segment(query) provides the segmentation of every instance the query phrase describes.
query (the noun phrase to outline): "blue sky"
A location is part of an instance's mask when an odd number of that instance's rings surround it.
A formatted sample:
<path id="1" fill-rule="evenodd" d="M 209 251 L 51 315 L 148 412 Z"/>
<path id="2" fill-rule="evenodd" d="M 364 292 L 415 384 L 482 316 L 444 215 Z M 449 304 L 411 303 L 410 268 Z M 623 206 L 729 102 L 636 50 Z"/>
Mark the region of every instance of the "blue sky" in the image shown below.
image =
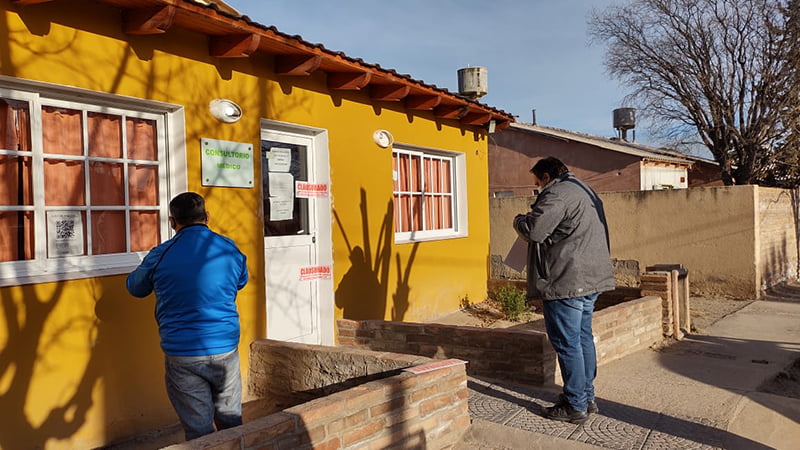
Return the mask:
<path id="1" fill-rule="evenodd" d="M 606 44 L 590 44 L 586 23 L 592 8 L 605 8 L 612 0 L 526 0 L 522 1 L 436 0 L 225 0 L 232 6 L 258 23 L 275 26 L 281 31 L 347 54 L 455 92 L 458 88 L 457 72 L 460 67 L 487 66 L 489 91 L 480 101 L 517 116 L 518 121 L 531 122 L 534 108 L 538 124 L 609 137 L 616 135 L 612 125 L 612 110 L 621 106 L 626 92 L 620 84 L 608 76 L 602 62 Z M 649 145 L 645 128 L 641 122 L 637 128 L 637 141 Z"/>

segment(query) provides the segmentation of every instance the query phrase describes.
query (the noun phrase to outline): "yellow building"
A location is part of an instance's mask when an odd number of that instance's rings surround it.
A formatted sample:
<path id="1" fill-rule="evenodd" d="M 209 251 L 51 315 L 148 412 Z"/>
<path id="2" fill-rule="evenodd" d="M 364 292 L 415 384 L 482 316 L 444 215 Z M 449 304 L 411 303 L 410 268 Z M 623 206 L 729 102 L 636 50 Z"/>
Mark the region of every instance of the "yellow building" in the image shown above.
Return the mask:
<path id="1" fill-rule="evenodd" d="M 248 343 L 262 337 L 334 346 L 338 317 L 422 321 L 485 298 L 489 251 L 487 130 L 506 126 L 514 119 L 505 112 L 250 21 L 223 9 L 187 0 L 0 0 L 0 369 L 0 448 L 94 448 L 178 423 L 163 387 L 163 360 L 153 313 L 154 298 L 134 299 L 124 288 L 125 277 L 152 247 L 170 237 L 167 204 L 173 196 L 188 189 L 206 196 L 211 228 L 234 239 L 248 258 L 250 282 L 237 298 L 242 326 L 241 351 L 246 374 Z"/>

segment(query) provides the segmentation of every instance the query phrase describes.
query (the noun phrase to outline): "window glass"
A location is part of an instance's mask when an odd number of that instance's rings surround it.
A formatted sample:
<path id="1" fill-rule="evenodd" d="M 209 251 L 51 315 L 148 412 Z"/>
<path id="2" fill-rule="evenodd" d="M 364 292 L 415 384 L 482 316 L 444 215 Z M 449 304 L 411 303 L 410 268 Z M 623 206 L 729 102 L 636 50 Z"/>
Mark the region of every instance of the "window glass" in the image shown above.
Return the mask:
<path id="1" fill-rule="evenodd" d="M 88 144 L 89 156 L 97 157 L 118 158 L 122 158 L 122 136 L 121 127 L 122 119 L 120 116 L 90 112 L 87 114 L 88 128 Z"/>
<path id="2" fill-rule="evenodd" d="M 158 171 L 159 167 L 157 165 L 135 164 L 128 164 L 128 176 L 130 204 L 138 206 L 153 206 L 157 205 L 159 196 L 158 175 Z"/>
<path id="3" fill-rule="evenodd" d="M 77 160 L 45 159 L 44 164 L 45 205 L 50 206 L 81 206 L 85 205 L 85 189 L 84 166 L 83 161 Z"/>
<path id="4" fill-rule="evenodd" d="M 166 167 L 159 149 L 166 134 L 164 116 L 147 112 L 126 110 L 122 102 L 114 107 L 93 105 L 87 95 L 73 101 L 50 98 L 41 94 L 0 89 L 0 231 L 0 282 L 20 276 L 29 278 L 45 273 L 83 272 L 84 267 L 98 268 L 129 267 L 132 260 L 126 253 L 147 251 L 161 242 L 166 218 L 162 196 L 166 182 Z"/>
<path id="5" fill-rule="evenodd" d="M 4 180 L 0 185 L 0 205 L 33 205 L 32 169 L 32 158 L 29 157 L 0 154 L 0 180 Z"/>
<path id="6" fill-rule="evenodd" d="M 121 163 L 93 161 L 89 163 L 91 201 L 92 205 L 124 205 L 123 165 Z"/>
<path id="7" fill-rule="evenodd" d="M 0 149 L 12 151 L 30 151 L 30 112 L 28 104 L 24 102 L 0 98 Z"/>
<path id="8" fill-rule="evenodd" d="M 263 205 L 265 217 L 264 236 L 310 235 L 309 218 L 309 198 L 296 198 L 294 194 L 295 181 L 308 181 L 307 147 L 301 145 L 289 144 L 265 140 L 261 142 L 262 167 L 267 167 L 268 171 L 262 170 Z M 289 154 L 290 160 L 288 168 L 274 163 L 270 166 L 269 159 L 273 153 L 282 155 Z"/>
<path id="9" fill-rule="evenodd" d="M 129 117 L 126 120 L 126 131 L 128 158 L 136 160 L 158 161 L 157 148 L 157 141 L 156 122 L 153 120 L 142 119 Z"/>
<path id="10" fill-rule="evenodd" d="M 131 228 L 130 232 L 131 238 L 131 251 L 148 251 L 160 243 L 159 235 L 160 225 L 160 213 L 156 210 L 151 210 L 147 211 L 130 211 L 130 222 Z"/>
<path id="11" fill-rule="evenodd" d="M 125 215 L 124 211 L 98 211 L 96 210 L 91 212 L 91 226 L 92 254 L 101 254 L 122 253 L 126 251 L 125 226 Z"/>
<path id="12" fill-rule="evenodd" d="M 83 134 L 82 115 L 81 111 L 71 109 L 48 106 L 42 107 L 42 133 L 43 149 L 44 153 L 52 154 L 75 155 L 83 155 Z"/>
<path id="13" fill-rule="evenodd" d="M 425 231 L 437 232 L 439 236 L 444 236 L 441 232 L 455 234 L 453 219 L 456 205 L 453 200 L 454 192 L 453 179 L 454 157 L 437 152 L 429 154 L 423 151 L 406 150 L 398 147 L 394 149 L 393 158 L 394 217 L 395 230 L 400 233 L 421 232 L 420 236 L 425 238 Z"/>
<path id="14" fill-rule="evenodd" d="M 32 211 L 0 211 L 0 250 L 0 262 L 10 261 L 29 260 L 34 258 L 34 224 Z"/>

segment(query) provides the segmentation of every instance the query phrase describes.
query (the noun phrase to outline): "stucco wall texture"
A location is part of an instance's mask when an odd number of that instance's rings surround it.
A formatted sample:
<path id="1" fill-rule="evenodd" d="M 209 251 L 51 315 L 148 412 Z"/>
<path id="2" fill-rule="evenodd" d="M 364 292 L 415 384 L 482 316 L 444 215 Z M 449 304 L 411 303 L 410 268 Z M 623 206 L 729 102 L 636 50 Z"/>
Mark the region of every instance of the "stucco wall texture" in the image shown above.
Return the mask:
<path id="1" fill-rule="evenodd" d="M 673 190 L 600 193 L 608 219 L 612 258 L 638 261 L 641 268 L 656 264 L 682 264 L 688 269 L 692 292 L 724 294 L 739 297 L 758 298 L 763 289 L 787 278 L 797 276 L 797 191 L 744 186 L 708 187 Z M 517 238 L 511 226 L 514 215 L 528 210 L 534 197 L 491 198 L 491 254 L 504 258 Z"/>
<path id="2" fill-rule="evenodd" d="M 262 190 L 205 187 L 201 183 L 200 139 L 204 137 L 257 144 L 260 140 L 261 118 L 324 129 L 328 132 L 332 218 L 333 286 L 337 289 L 346 273 L 353 273 L 355 247 L 368 254 L 368 270 L 356 272 L 363 286 L 376 286 L 377 297 L 337 290 L 335 299 L 350 303 L 356 314 L 377 309 L 374 319 L 419 320 L 458 309 L 463 299 L 484 300 L 488 275 L 488 152 L 485 131 L 437 121 L 432 110 L 411 114 L 398 102 L 373 103 L 367 92 L 329 92 L 324 72 L 305 77 L 278 77 L 271 57 L 224 59 L 209 57 L 207 38 L 180 28 L 158 36 L 131 36 L 124 34 L 120 10 L 105 4 L 94 4 L 90 15 L 68 2 L 51 2 L 26 8 L 0 0 L 0 82 L 26 80 L 175 105 L 184 111 L 183 132 L 169 144 L 186 149 L 186 178 L 189 189 L 206 196 L 211 228 L 234 239 L 248 258 L 250 282 L 237 298 L 242 327 L 240 350 L 243 374 L 248 370 L 247 344 L 266 335 L 266 303 L 270 298 L 265 286 Z M 0 447 L 91 448 L 122 440 L 142 432 L 178 423 L 163 387 L 163 360 L 153 313 L 154 298 L 134 299 L 126 292 L 122 275 L 0 288 L 0 348 L 5 348 L 0 363 L 0 410 L 13 411 L 0 426 Z M 457 239 L 395 244 L 392 229 L 392 150 L 377 147 L 371 137 L 376 129 L 389 129 L 397 142 L 464 154 L 468 234 Z M 227 98 L 242 106 L 243 118 L 234 124 L 221 124 L 208 113 L 209 100 Z M 334 307 L 334 320 L 344 316 L 345 306 Z M 260 161 L 256 158 L 255 174 L 261 173 Z"/>

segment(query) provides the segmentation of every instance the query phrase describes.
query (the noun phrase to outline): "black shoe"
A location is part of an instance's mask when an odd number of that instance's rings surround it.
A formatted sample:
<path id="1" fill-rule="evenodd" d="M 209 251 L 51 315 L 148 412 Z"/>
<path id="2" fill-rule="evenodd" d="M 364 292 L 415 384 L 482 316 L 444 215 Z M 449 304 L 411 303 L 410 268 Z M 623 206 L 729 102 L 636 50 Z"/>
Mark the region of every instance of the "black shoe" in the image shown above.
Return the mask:
<path id="1" fill-rule="evenodd" d="M 597 403 L 593 400 L 588 402 L 587 407 L 587 414 L 595 414 L 599 412 L 599 409 Z M 563 394 L 559 394 L 559 400 L 557 404 L 568 404 L 565 399 Z"/>
<path id="2" fill-rule="evenodd" d="M 576 410 L 567 404 L 557 404 L 552 407 L 546 408 L 544 410 L 544 416 L 549 419 L 576 424 L 584 424 L 588 419 L 588 414 L 585 412 Z"/>

